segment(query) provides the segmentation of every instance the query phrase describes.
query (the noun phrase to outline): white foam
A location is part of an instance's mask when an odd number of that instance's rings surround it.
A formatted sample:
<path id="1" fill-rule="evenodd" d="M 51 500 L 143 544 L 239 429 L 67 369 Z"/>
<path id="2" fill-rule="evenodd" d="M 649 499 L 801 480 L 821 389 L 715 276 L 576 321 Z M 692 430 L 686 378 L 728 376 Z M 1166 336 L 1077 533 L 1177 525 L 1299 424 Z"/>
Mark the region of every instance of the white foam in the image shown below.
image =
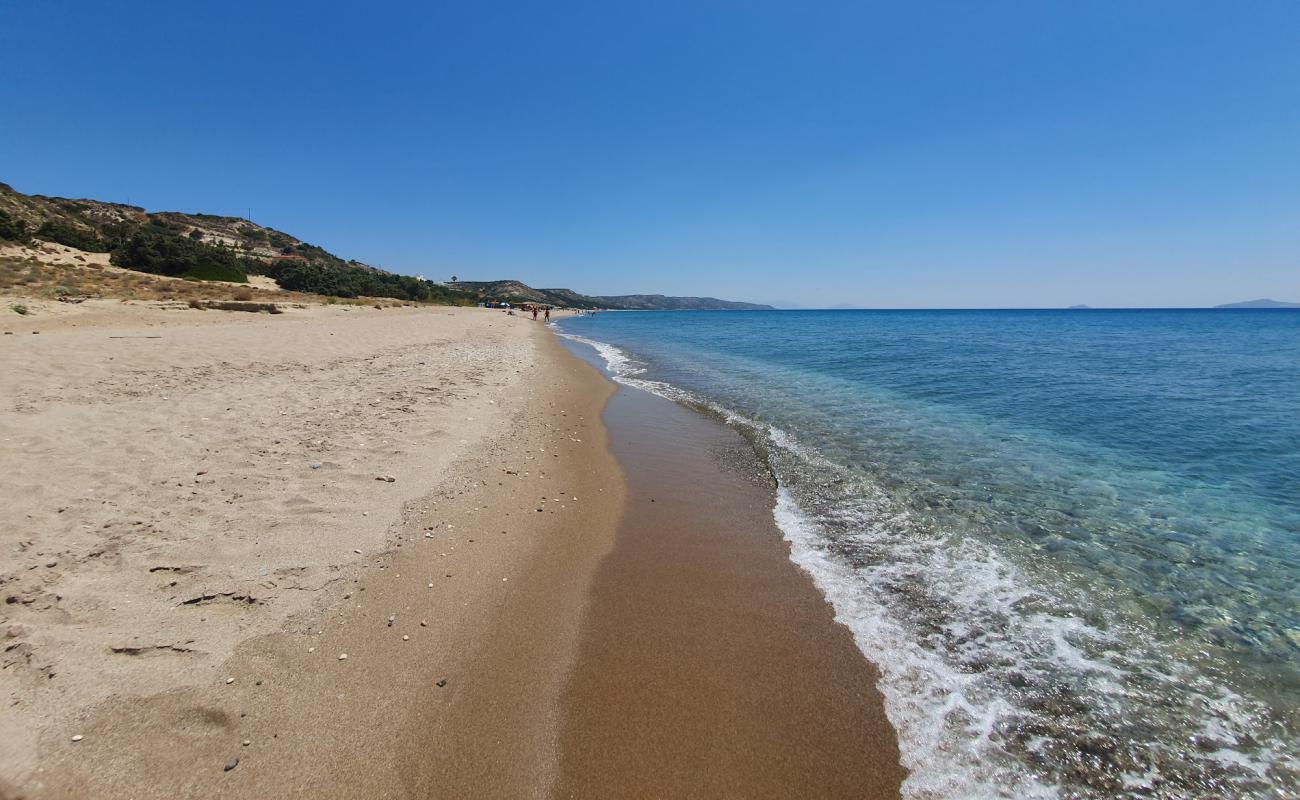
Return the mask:
<path id="1" fill-rule="evenodd" d="M 1094 707 L 1076 716 L 1083 722 L 1159 702 L 1171 686 L 1186 694 L 1186 713 L 1198 713 L 1202 736 L 1231 745 L 1259 730 L 1258 706 L 1154 650 L 1141 654 L 1110 631 L 1091 624 L 1068 610 L 1106 601 L 1103 597 L 1069 596 L 1062 587 L 1042 587 L 985 542 L 929 530 L 872 485 L 854 481 L 841 467 L 787 433 L 669 384 L 645 378 L 646 366 L 616 346 L 568 333 L 560 334 L 595 349 L 616 381 L 663 397 L 710 408 L 732 424 L 757 432 L 769 450 L 779 485 L 773 517 L 790 545 L 790 559 L 810 574 L 864 654 L 879 667 L 886 712 L 899 736 L 901 761 L 910 773 L 902 789 L 909 800 L 1000 797 L 1025 799 L 1098 796 L 1092 791 L 1058 785 L 1051 763 L 1064 746 L 1051 735 L 1023 735 L 1017 751 L 1010 748 L 1017 726 L 1028 719 L 1050 727 L 1059 721 L 1017 705 L 1004 680 L 1019 669 L 1044 681 L 1065 681 Z M 1229 769 L 1266 779 L 1272 765 L 1283 775 L 1294 772 L 1294 760 L 1270 746 L 1248 753 L 1226 746 L 1206 757 Z M 791 483 L 804 468 L 835 475 L 835 482 L 847 481 L 843 494 L 812 510 L 801 506 Z M 1131 796 L 1171 797 L 1168 776 L 1150 764 L 1119 776 Z M 907 616 L 926 613 L 905 605 L 916 598 L 942 605 L 919 625 Z M 1170 764 L 1186 755 L 1181 741 L 1151 741 L 1148 748 L 1172 753 Z"/>

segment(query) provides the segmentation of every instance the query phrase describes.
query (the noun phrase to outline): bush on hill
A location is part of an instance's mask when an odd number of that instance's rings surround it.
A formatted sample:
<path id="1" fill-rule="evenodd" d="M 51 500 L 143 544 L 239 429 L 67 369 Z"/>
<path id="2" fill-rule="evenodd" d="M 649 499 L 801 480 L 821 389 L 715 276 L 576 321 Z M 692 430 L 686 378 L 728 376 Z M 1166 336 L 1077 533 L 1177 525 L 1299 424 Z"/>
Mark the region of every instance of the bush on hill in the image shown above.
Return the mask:
<path id="1" fill-rule="evenodd" d="M 260 268 L 260 263 L 240 257 L 224 246 L 207 244 L 187 237 L 169 235 L 147 230 L 138 230 L 112 252 L 111 261 L 114 265 L 149 273 L 202 280 L 214 280 L 246 282 L 249 269 Z"/>
<path id="2" fill-rule="evenodd" d="M 107 252 L 112 248 L 92 229 L 86 229 L 58 220 L 48 220 L 38 228 L 35 235 L 42 239 L 89 252 Z"/>
<path id="3" fill-rule="evenodd" d="M 24 243 L 29 241 L 31 237 L 27 229 L 25 221 L 15 219 L 5 212 L 0 209 L 0 240 L 14 241 Z"/>
<path id="4" fill-rule="evenodd" d="M 472 296 L 415 277 L 379 272 L 357 266 L 309 261 L 280 260 L 261 267 L 261 272 L 275 279 L 282 289 L 347 298 L 362 296 L 385 297 L 414 301 L 452 303 L 472 303 Z"/>

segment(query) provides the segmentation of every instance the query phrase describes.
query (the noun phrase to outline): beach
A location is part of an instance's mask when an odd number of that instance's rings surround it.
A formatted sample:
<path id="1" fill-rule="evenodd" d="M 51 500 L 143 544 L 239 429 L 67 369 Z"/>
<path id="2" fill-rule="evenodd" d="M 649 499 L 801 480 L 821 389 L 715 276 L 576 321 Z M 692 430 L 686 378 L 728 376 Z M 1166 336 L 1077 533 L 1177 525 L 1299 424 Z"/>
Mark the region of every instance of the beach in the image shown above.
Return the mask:
<path id="1" fill-rule="evenodd" d="M 896 796 L 902 774 L 873 673 L 808 577 L 789 562 L 772 518 L 773 485 L 744 462 L 735 432 L 671 405 L 602 416 L 616 387 L 595 368 L 566 351 L 542 323 L 485 309 L 309 305 L 276 315 L 189 310 L 175 304 L 92 301 L 4 319 L 2 397 L 4 658 L 0 676 L 0 796 L 451 797 L 788 796 L 793 785 L 817 786 L 819 796 Z M 736 513 L 706 515 L 714 499 Z"/>

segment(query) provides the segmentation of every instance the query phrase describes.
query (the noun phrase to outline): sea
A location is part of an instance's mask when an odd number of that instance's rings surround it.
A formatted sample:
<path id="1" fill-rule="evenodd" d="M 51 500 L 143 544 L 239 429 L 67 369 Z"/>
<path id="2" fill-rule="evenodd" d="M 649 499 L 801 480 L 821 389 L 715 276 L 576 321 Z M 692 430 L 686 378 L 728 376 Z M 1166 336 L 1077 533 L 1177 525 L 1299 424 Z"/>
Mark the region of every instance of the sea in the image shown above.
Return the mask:
<path id="1" fill-rule="evenodd" d="M 1300 310 L 947 310 L 907 311 L 609 312 L 560 320 L 555 327 L 576 346 L 595 348 L 616 380 L 681 402 L 726 421 L 749 440 L 778 485 L 773 513 L 797 564 L 810 574 L 866 657 L 879 666 L 887 713 L 899 736 L 908 798 L 1300 798 Z"/>

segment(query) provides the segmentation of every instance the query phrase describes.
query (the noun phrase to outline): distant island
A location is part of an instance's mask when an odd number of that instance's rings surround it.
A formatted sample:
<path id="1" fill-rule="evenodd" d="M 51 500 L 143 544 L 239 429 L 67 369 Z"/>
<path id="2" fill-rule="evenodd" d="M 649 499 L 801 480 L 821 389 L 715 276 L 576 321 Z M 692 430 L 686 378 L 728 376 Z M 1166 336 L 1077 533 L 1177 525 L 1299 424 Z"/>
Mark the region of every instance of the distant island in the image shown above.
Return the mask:
<path id="1" fill-rule="evenodd" d="M 1293 309 L 1300 308 L 1300 303 L 1295 303 L 1279 301 L 1270 299 L 1258 299 L 1254 300 L 1218 305 L 1213 307 L 1217 309 Z"/>
<path id="2" fill-rule="evenodd" d="M 492 281 L 454 281 L 447 284 L 452 289 L 516 303 L 534 303 L 575 308 L 598 308 L 618 310 L 773 310 L 773 306 L 707 297 L 678 297 L 655 294 L 608 296 L 593 296 L 581 294 L 570 289 L 559 288 L 537 289 L 516 280 Z"/>
<path id="3" fill-rule="evenodd" d="M 1067 310 L 1091 310 L 1091 306 L 1084 304 L 1076 304 L 1076 305 L 1067 306 Z"/>

